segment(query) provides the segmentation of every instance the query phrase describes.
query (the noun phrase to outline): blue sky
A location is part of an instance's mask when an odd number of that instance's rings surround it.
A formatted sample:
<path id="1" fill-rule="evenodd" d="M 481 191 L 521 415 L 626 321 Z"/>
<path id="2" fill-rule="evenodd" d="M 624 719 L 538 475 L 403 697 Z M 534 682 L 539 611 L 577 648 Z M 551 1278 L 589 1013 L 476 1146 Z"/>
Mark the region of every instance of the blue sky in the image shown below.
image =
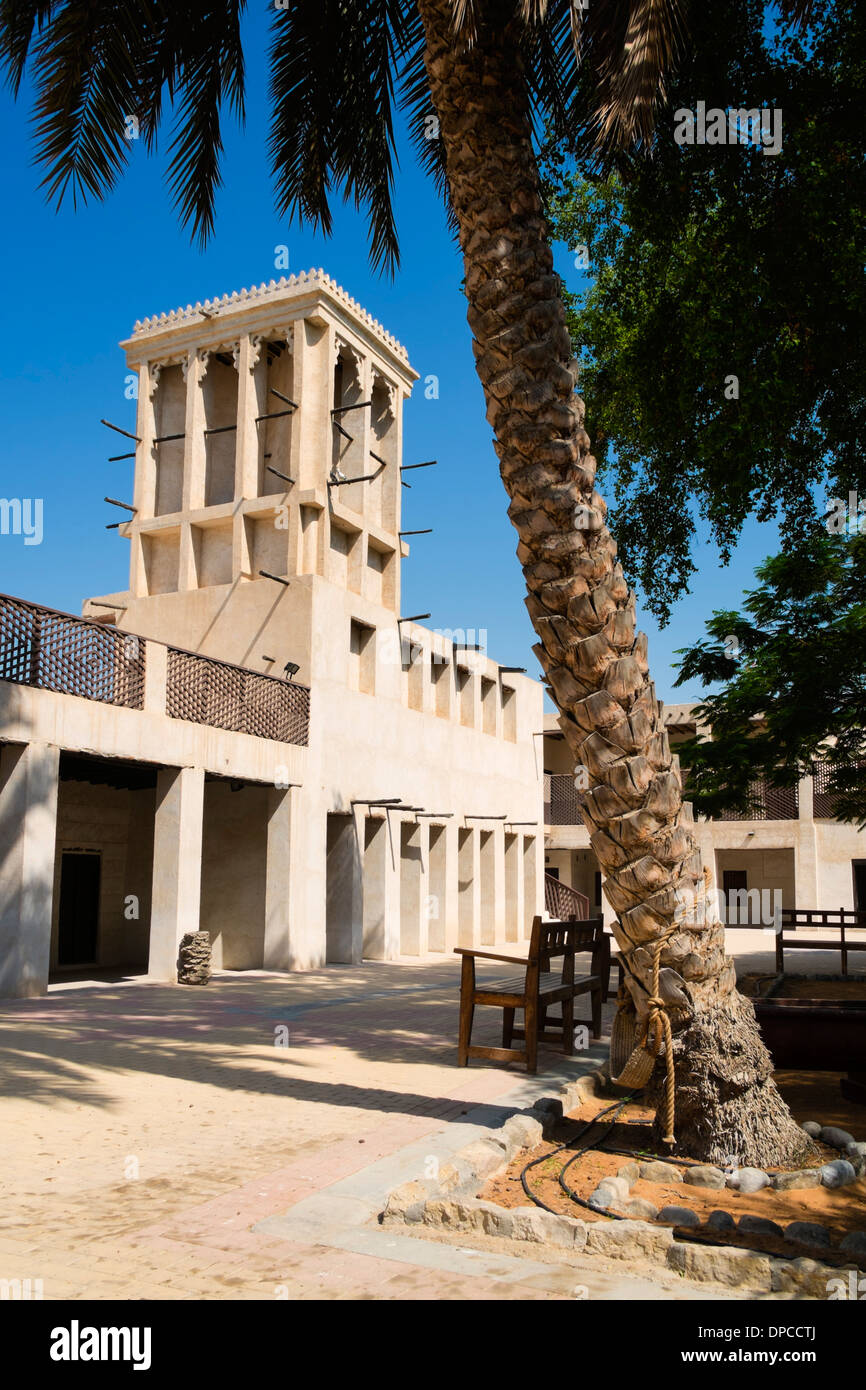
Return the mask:
<path id="1" fill-rule="evenodd" d="M 404 496 L 404 529 L 434 526 L 433 535 L 416 537 L 403 574 L 403 612 L 431 612 L 432 627 L 486 629 L 489 654 L 538 675 L 513 532 L 474 366 L 461 282 L 462 264 L 434 191 L 403 147 L 394 200 L 401 234 L 402 266 L 394 282 L 369 269 L 365 221 L 353 209 L 336 206 L 335 233 L 329 241 L 276 216 L 264 150 L 268 116 L 263 63 L 257 43 L 250 46 L 248 112 L 243 133 L 229 121 L 215 236 L 203 253 L 179 229 L 163 182 L 161 162 L 133 141 L 128 172 L 105 202 L 57 211 L 45 204 L 34 165 L 27 93 L 14 105 L 5 88 L 0 96 L 0 156 L 6 211 L 0 231 L 4 276 L 0 368 L 3 428 L 0 496 L 45 499 L 43 544 L 25 546 L 21 536 L 0 536 L 0 590 L 76 613 L 87 596 L 126 588 L 129 545 L 104 525 L 122 515 L 102 501 L 105 495 L 131 499 L 132 461 L 108 464 L 107 455 L 124 452 L 123 443 L 98 423 L 102 415 L 131 430 L 135 404 L 124 397 L 125 362 L 117 346 L 138 318 L 277 277 L 275 247 L 289 246 L 289 273 L 321 265 L 404 344 L 422 378 L 405 410 L 404 463 L 437 457 L 438 468 L 416 471 Z M 737 605 L 758 561 L 776 548 L 773 526 L 750 524 L 730 568 L 720 569 L 713 547 L 705 546 L 691 595 L 680 602 L 664 632 L 643 613 L 658 695 L 665 700 L 690 698 L 700 691 L 673 691 L 672 652 L 702 635 L 704 620 L 714 608 Z M 556 268 L 576 288 L 572 256 L 560 246 Z M 439 377 L 439 399 L 424 399 L 423 377 Z"/>

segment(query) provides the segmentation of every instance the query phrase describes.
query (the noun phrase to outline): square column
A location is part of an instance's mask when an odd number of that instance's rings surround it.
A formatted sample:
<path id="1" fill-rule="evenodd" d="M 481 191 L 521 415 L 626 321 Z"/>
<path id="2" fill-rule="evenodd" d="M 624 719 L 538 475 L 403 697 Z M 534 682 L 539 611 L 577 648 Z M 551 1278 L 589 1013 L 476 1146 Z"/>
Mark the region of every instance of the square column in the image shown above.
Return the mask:
<path id="1" fill-rule="evenodd" d="M 363 834 L 364 851 L 363 874 L 363 957 L 367 959 L 386 960 L 396 958 L 400 951 L 400 821 L 393 822 L 386 810 L 384 816 L 363 816 L 358 832 Z"/>
<path id="2" fill-rule="evenodd" d="M 363 942 L 362 900 L 363 888 L 357 815 L 343 813 L 327 813 L 326 871 L 326 950 L 328 963 L 357 964 L 362 960 Z"/>
<path id="3" fill-rule="evenodd" d="M 259 496 L 259 444 L 255 419 L 258 414 L 267 412 L 271 408 L 267 403 L 260 408 L 260 392 L 264 395 L 267 372 L 266 360 L 263 356 L 263 338 L 256 334 L 254 342 L 247 332 L 240 336 L 238 355 L 238 386 L 235 479 L 235 499 L 251 499 Z M 261 380 L 261 385 L 257 381 L 257 375 Z"/>
<path id="4" fill-rule="evenodd" d="M 0 749 L 0 864 L 0 997 L 30 997 L 44 994 L 47 988 L 51 941 L 59 767 L 59 749 L 51 744 L 6 745 Z"/>
<path id="5" fill-rule="evenodd" d="M 334 435 L 330 413 L 332 403 L 334 364 L 334 334 L 320 315 L 314 314 L 307 318 L 295 321 L 293 348 L 294 374 L 294 398 L 300 405 L 293 418 L 293 451 L 297 440 L 297 453 L 293 455 L 293 466 L 296 470 L 298 491 L 325 487 L 330 472 L 332 443 Z"/>
<path id="6" fill-rule="evenodd" d="M 182 504 L 184 512 L 201 510 L 205 504 L 206 459 L 204 395 L 204 383 L 210 354 L 209 350 L 190 353 L 187 360 L 183 495 Z"/>
<path id="7" fill-rule="evenodd" d="M 428 877 L 427 868 L 427 824 L 407 821 L 400 824 L 400 953 L 407 955 L 425 954 L 427 950 L 428 923 L 426 898 Z"/>
<path id="8" fill-rule="evenodd" d="M 158 774 L 154 834 L 152 902 L 148 975 L 164 980 L 176 980 L 176 966 L 179 943 L 184 933 L 199 931 L 204 790 L 204 770 L 200 768 L 165 769 Z"/>
<path id="9" fill-rule="evenodd" d="M 503 873 L 504 909 L 504 939 L 508 942 L 515 942 L 521 939 L 522 933 L 524 889 L 523 861 L 518 833 L 505 833 L 504 840 Z"/>
<path id="10" fill-rule="evenodd" d="M 468 947 L 480 946 L 480 884 L 479 839 L 477 831 L 470 827 L 459 827 L 458 832 L 458 847 L 457 862 L 458 934 L 457 945 Z"/>
<path id="11" fill-rule="evenodd" d="M 425 903 L 425 914 L 427 922 L 427 950 L 444 952 L 452 944 L 448 939 L 449 885 L 449 850 L 451 846 L 447 822 L 443 824 L 428 822 L 428 879 Z"/>
<path id="12" fill-rule="evenodd" d="M 494 896 L 493 910 L 494 944 L 501 944 L 507 939 L 506 926 L 507 917 L 506 908 L 505 832 L 503 826 L 497 826 L 494 831 L 493 848 L 493 874 Z"/>
<path id="13" fill-rule="evenodd" d="M 531 935 L 533 917 L 542 913 L 544 904 L 543 877 L 544 872 L 543 835 L 539 834 L 523 836 L 522 855 L 524 892 L 522 938 L 527 940 Z"/>
<path id="14" fill-rule="evenodd" d="M 265 929 L 263 963 L 265 969 L 288 971 L 296 968 L 296 951 L 293 947 L 293 925 L 298 915 L 300 886 L 302 875 L 300 850 L 303 825 L 299 808 L 299 787 L 271 788 L 268 795 L 265 906 Z"/>
<path id="15" fill-rule="evenodd" d="M 496 943 L 496 902 L 497 898 L 496 867 L 496 848 L 493 830 L 481 828 L 479 832 L 479 899 L 480 945 L 491 946 Z"/>

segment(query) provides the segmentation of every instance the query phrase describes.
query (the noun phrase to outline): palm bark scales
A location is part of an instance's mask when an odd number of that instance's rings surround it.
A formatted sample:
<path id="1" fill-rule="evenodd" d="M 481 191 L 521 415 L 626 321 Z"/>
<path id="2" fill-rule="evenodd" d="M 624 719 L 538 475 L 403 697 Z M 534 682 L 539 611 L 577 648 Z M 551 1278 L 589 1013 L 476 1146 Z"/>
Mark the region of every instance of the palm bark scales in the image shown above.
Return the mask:
<path id="1" fill-rule="evenodd" d="M 750 1164 L 796 1163 L 809 1153 L 810 1142 L 788 1112 L 772 1080 L 772 1063 L 759 1035 L 752 1006 L 736 992 L 733 961 L 725 955 L 724 931 L 704 881 L 701 858 L 648 667 L 646 637 L 635 628 L 635 598 L 623 575 L 598 491 L 561 297 L 542 206 L 519 50 L 511 25 L 512 6 L 488 4 L 471 43 L 454 34 L 451 0 L 417 0 L 427 39 L 427 73 L 444 149 L 450 194 L 459 229 L 474 350 L 528 590 L 527 605 L 539 641 L 536 652 L 547 677 L 576 766 L 586 767 L 589 783 L 581 808 L 617 919 L 612 929 L 626 965 L 627 983 L 639 1029 L 648 1013 L 655 943 L 664 936 L 658 996 L 685 1006 L 673 1013 L 678 1150 L 705 1161 Z"/>

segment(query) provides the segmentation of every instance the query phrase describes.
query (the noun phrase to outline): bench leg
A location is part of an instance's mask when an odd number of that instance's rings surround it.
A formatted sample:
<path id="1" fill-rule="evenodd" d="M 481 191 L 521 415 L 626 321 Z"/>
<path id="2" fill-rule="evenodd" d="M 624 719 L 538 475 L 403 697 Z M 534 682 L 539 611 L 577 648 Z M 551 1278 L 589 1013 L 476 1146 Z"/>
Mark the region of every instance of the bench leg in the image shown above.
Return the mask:
<path id="1" fill-rule="evenodd" d="M 462 961 L 460 1005 L 458 1053 L 458 1066 L 468 1066 L 468 1056 L 474 1013 L 474 997 L 475 977 L 474 962 L 471 957 L 463 956 Z"/>
<path id="2" fill-rule="evenodd" d="M 591 1011 L 592 1015 L 592 1025 L 593 1039 L 596 1040 L 601 1037 L 602 1025 L 602 1014 L 603 994 L 602 987 L 593 990 L 591 995 L 592 1007 Z"/>
<path id="3" fill-rule="evenodd" d="M 528 998 L 524 1011 L 525 1023 L 525 1044 L 527 1071 L 534 1074 L 537 1070 L 538 1022 L 538 1005 L 536 999 Z"/>
<path id="4" fill-rule="evenodd" d="M 563 1050 L 565 1055 L 570 1056 L 574 1054 L 574 997 L 562 1001 L 563 1037 Z"/>
<path id="5" fill-rule="evenodd" d="M 503 1008 L 503 1022 L 502 1045 L 506 1048 L 511 1046 L 513 1037 L 515 1010 L 514 1008 Z"/>

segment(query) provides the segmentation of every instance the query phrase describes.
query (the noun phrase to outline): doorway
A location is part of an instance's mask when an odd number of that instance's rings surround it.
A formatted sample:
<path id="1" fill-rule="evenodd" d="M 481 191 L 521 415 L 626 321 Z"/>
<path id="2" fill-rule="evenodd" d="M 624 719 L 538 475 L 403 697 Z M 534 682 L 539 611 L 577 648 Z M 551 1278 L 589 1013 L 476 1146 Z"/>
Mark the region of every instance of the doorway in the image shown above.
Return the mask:
<path id="1" fill-rule="evenodd" d="M 852 864 L 854 887 L 854 908 L 866 913 L 866 860 L 853 860 Z"/>
<path id="2" fill-rule="evenodd" d="M 58 920 L 58 965 L 62 967 L 94 964 L 97 960 L 97 948 L 101 874 L 101 854 L 93 852 L 64 851 L 62 855 Z"/>

